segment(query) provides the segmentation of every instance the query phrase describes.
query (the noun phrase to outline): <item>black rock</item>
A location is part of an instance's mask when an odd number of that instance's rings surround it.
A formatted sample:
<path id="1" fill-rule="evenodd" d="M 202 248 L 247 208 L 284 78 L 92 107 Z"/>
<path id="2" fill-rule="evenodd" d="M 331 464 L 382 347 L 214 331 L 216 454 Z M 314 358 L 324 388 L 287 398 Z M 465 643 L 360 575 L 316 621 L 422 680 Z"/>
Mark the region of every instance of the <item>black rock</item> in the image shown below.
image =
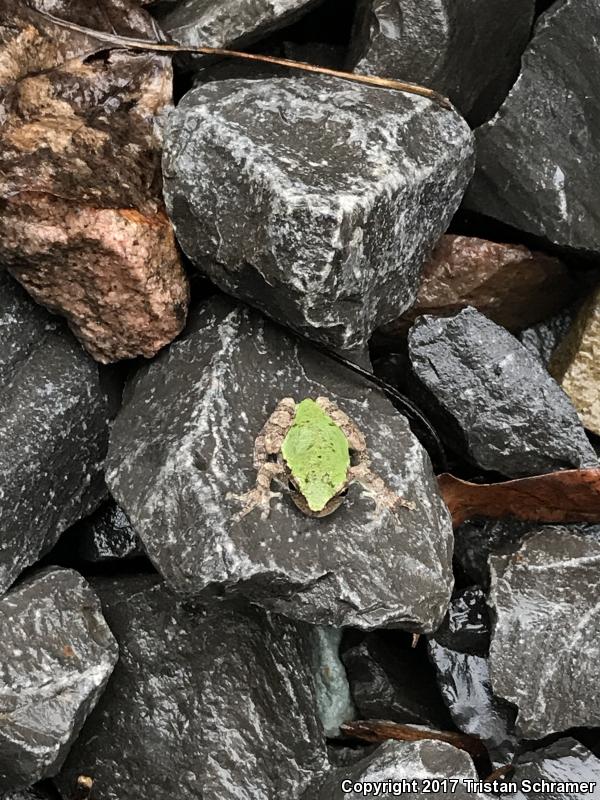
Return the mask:
<path id="1" fill-rule="evenodd" d="M 521 800 L 525 798 L 532 800 L 580 800 L 597 797 L 600 792 L 600 760 L 592 754 L 589 750 L 574 739 L 566 738 L 558 741 L 545 748 L 522 755 L 515 762 L 515 774 L 512 778 L 522 789 L 516 794 L 510 794 L 511 800 Z M 566 783 L 579 784 L 578 788 L 564 789 L 548 788 L 544 791 L 541 786 L 531 790 L 522 788 L 526 780 L 530 785 L 539 784 L 543 781 L 547 784 L 562 784 Z M 583 784 L 589 784 L 585 790 Z"/>
<path id="2" fill-rule="evenodd" d="M 571 401 L 537 359 L 510 333 L 470 307 L 450 318 L 419 317 L 409 333 L 409 354 L 412 368 L 424 391 L 423 400 L 457 450 L 463 450 L 474 463 L 486 470 L 499 472 L 509 477 L 532 475 L 567 468 L 596 466 L 597 459 Z"/>
<path id="3" fill-rule="evenodd" d="M 118 657 L 117 645 L 102 616 L 99 601 L 87 583 L 74 571 L 53 569 L 36 574 L 0 599 L 0 791 L 25 788 L 38 780 L 57 773 L 84 721 L 100 697 Z"/>
<path id="4" fill-rule="evenodd" d="M 453 600 L 444 623 L 428 642 L 429 656 L 436 669 L 439 688 L 455 725 L 465 733 L 479 737 L 486 745 L 493 762 L 502 766 L 512 760 L 516 745 L 513 729 L 515 713 L 509 705 L 494 696 L 490 682 L 488 661 L 486 657 L 489 644 L 489 622 L 485 596 L 479 587 L 470 587 L 457 595 Z"/>
<path id="5" fill-rule="evenodd" d="M 98 580 L 93 583 L 101 598 L 105 616 L 119 642 L 121 657 L 106 691 L 85 726 L 56 782 L 65 800 L 71 799 L 78 775 L 94 776 L 94 796 L 103 800 L 174 800 L 193 800 L 299 798 L 312 777 L 326 767 L 326 748 L 322 730 L 316 714 L 308 629 L 249 607 L 240 610 L 220 603 L 209 611 L 183 606 L 154 576 L 136 576 L 127 578 Z"/>
<path id="6" fill-rule="evenodd" d="M 292 22 L 321 0 L 277 0 L 277 2 L 268 2 L 252 0 L 171 0 L 163 13 L 159 13 L 158 17 L 162 27 L 172 40 L 184 44 L 217 47 L 246 44 Z"/>
<path id="7" fill-rule="evenodd" d="M 315 781 L 315 785 L 306 793 L 303 800 L 359 800 L 365 797 L 375 797 L 373 784 L 380 784 L 378 797 L 386 799 L 401 796 L 410 800 L 421 800 L 429 794 L 421 789 L 431 785 L 431 781 L 448 779 L 447 790 L 434 791 L 430 795 L 438 800 L 486 800 L 487 796 L 476 791 L 466 789 L 462 781 L 477 781 L 477 773 L 469 755 L 465 752 L 443 742 L 429 740 L 414 742 L 386 741 L 371 754 L 352 766 L 333 769 L 324 781 Z M 414 791 L 402 786 L 403 781 L 415 781 Z M 394 784 L 401 788 L 400 795 L 394 788 Z M 367 790 L 367 784 L 371 784 L 371 790 Z"/>
<path id="8" fill-rule="evenodd" d="M 600 153 L 597 143 L 600 133 L 600 108 L 597 99 L 600 89 L 600 52 L 593 33 L 600 28 L 600 5 L 594 0 L 564 0 L 557 3 L 538 21 L 533 39 L 523 55 L 521 73 L 497 115 L 477 131 L 477 171 L 466 199 L 469 208 L 562 246 L 598 254 L 600 238 L 600 185 L 589 177 L 600 173 Z"/>
<path id="9" fill-rule="evenodd" d="M 447 729 L 452 724 L 435 682 L 435 676 L 421 648 L 413 649 L 410 644 L 410 637 L 393 633 L 372 632 L 343 651 L 342 658 L 346 668 L 354 701 L 361 719 L 383 719 L 403 723 L 414 723 L 440 729 Z"/>
<path id="10" fill-rule="evenodd" d="M 91 516 L 80 522 L 68 533 L 68 544 L 71 551 L 81 559 L 94 563 L 99 563 L 138 557 L 144 555 L 143 547 L 134 530 L 122 509 L 110 499 Z"/>
<path id="11" fill-rule="evenodd" d="M 0 594 L 7 589 L 23 569 L 35 562 L 43 552 L 51 547 L 65 529 L 95 508 L 106 492 L 101 471 L 108 442 L 108 400 L 101 386 L 98 367 L 64 328 L 42 309 L 34 304 L 6 273 L 0 271 Z"/>
<path id="12" fill-rule="evenodd" d="M 536 523 L 525 522 L 514 519 L 503 519 L 499 520 L 485 519 L 474 519 L 464 523 L 455 530 L 454 562 L 457 569 L 461 571 L 466 581 L 478 584 L 487 590 L 489 586 L 489 574 L 488 561 L 491 554 L 512 553 L 527 535 L 540 526 Z"/>
<path id="13" fill-rule="evenodd" d="M 512 556 L 494 556 L 490 558 L 491 588 L 489 602 L 494 623 L 489 662 L 494 692 L 518 708 L 517 726 L 523 738 L 536 739 L 577 726 L 600 726 L 600 697 L 597 684 L 597 665 L 600 646 L 600 618 L 598 614 L 598 595 L 600 587 L 600 526 L 591 526 L 585 531 L 565 526 L 544 526 L 526 540 Z"/>
<path id="14" fill-rule="evenodd" d="M 480 124 L 494 114 L 503 101 L 518 74 L 521 55 L 528 41 L 534 14 L 535 0 L 488 0 L 475 6 L 471 0 L 359 0 L 351 46 L 350 66 L 360 73 L 393 77 L 434 88 L 450 98 L 472 125 Z"/>
<path id="15" fill-rule="evenodd" d="M 485 595 L 481 588 L 475 586 L 471 586 L 457 593 L 452 599 L 445 619 L 434 635 L 436 642 L 441 645 L 460 652 L 486 656 L 489 645 L 490 627 Z"/>
<path id="16" fill-rule="evenodd" d="M 308 622 L 338 627 L 349 625 L 364 628 L 394 625 L 421 632 L 436 629 L 444 616 L 452 588 L 451 558 L 452 536 L 448 512 L 441 499 L 428 457 L 402 417 L 375 387 L 279 329 L 249 309 L 216 297 L 204 306 L 190 322 L 187 338 L 177 343 L 136 376 L 113 429 L 108 480 L 112 493 L 129 517 L 154 564 L 174 590 L 184 595 L 209 597 L 216 593 L 239 594 L 265 607 Z M 230 495 L 249 491 L 256 483 L 253 455 L 255 439 L 277 404 L 284 396 L 299 400 L 325 395 L 347 412 L 365 434 L 373 468 L 394 492 L 416 504 L 414 509 L 401 508 L 392 514 L 359 484 L 352 484 L 341 506 L 330 516 L 314 519 L 296 509 L 286 486 L 273 485 L 284 493 L 272 500 L 266 520 L 257 508 L 239 520 L 241 502 Z"/>
<path id="17" fill-rule="evenodd" d="M 465 122 L 456 114 L 423 97 L 379 89 L 323 76 L 258 80 L 230 80 L 207 83 L 190 91 L 167 119 L 163 164 L 165 201 L 179 240 L 188 258 L 226 292 L 255 306 L 275 319 L 337 349 L 352 350 L 363 346 L 376 326 L 394 319 L 415 300 L 423 261 L 455 212 L 473 170 L 472 136 Z"/>

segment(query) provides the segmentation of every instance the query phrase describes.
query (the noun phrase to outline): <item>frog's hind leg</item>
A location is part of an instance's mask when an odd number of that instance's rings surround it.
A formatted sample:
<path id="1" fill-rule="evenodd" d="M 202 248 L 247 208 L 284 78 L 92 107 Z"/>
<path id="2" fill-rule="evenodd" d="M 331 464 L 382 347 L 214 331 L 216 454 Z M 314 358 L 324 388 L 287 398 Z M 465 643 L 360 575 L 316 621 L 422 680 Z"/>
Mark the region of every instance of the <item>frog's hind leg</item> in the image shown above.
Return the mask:
<path id="1" fill-rule="evenodd" d="M 353 481 L 359 483 L 373 495 L 378 506 L 382 507 L 394 513 L 403 508 L 414 510 L 416 504 L 403 498 L 394 492 L 380 476 L 371 469 L 369 458 L 365 458 L 356 465 L 351 467 L 349 471 L 348 478 L 349 482 Z"/>
<path id="2" fill-rule="evenodd" d="M 293 422 L 295 414 L 295 401 L 291 398 L 284 398 L 278 404 L 258 435 L 255 441 L 253 463 L 257 473 L 255 487 L 242 494 L 227 493 L 228 499 L 236 499 L 242 503 L 243 507 L 234 517 L 234 521 L 238 521 L 258 506 L 261 510 L 261 518 L 266 519 L 270 512 L 270 503 L 272 499 L 280 497 L 281 493 L 271 491 L 271 484 L 274 479 L 283 475 L 285 470 L 282 460 L 277 458 L 280 452 L 282 443 Z"/>
<path id="3" fill-rule="evenodd" d="M 414 504 L 397 495 L 371 468 L 366 441 L 364 436 L 355 423 L 337 405 L 327 398 L 319 397 L 316 402 L 342 430 L 346 436 L 350 449 L 356 453 L 357 463 L 349 468 L 348 482 L 357 481 L 373 494 L 379 505 L 393 512 L 401 508 L 414 509 Z"/>

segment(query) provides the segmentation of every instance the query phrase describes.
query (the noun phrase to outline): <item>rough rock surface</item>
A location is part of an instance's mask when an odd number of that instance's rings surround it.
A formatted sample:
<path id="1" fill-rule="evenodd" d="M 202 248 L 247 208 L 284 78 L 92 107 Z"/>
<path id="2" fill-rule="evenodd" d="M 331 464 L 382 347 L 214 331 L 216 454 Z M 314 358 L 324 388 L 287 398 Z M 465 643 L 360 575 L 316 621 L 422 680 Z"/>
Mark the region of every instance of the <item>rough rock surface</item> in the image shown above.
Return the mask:
<path id="1" fill-rule="evenodd" d="M 316 714 L 316 699 L 312 682 L 309 632 L 305 628 L 249 607 L 239 610 L 220 604 L 205 612 L 181 605 L 155 576 L 131 576 L 126 578 L 98 580 L 94 585 L 101 598 L 106 618 L 120 645 L 120 659 L 104 695 L 82 731 L 56 781 L 65 800 L 71 798 L 78 774 L 94 776 L 94 796 L 107 800 L 174 800 L 221 800 L 299 798 L 315 772 L 320 772 L 326 765 L 326 750 L 322 730 Z"/>
<path id="2" fill-rule="evenodd" d="M 260 80 L 231 80 L 208 83 L 189 92 L 168 119 L 163 164 L 166 203 L 180 243 L 189 258 L 226 292 L 257 307 L 279 321 L 341 350 L 352 350 L 364 344 L 375 327 L 396 317 L 414 301 L 423 261 L 451 219 L 472 172 L 472 137 L 466 124 L 457 114 L 421 97 L 352 84 L 335 78 L 315 77 Z"/>
<path id="3" fill-rule="evenodd" d="M 515 795 L 510 796 L 515 800 L 567 800 L 582 800 L 596 796 L 600 788 L 600 760 L 574 738 L 564 738 L 540 750 L 521 755 L 516 761 L 514 780 L 521 785 L 526 779 L 532 783 L 541 781 L 562 783 L 567 782 L 595 784 L 590 791 L 545 791 L 539 792 L 520 791 Z"/>
<path id="4" fill-rule="evenodd" d="M 424 267 L 422 282 L 414 305 L 398 319 L 378 330 L 378 338 L 392 343 L 397 339 L 403 340 L 411 324 L 422 314 L 431 314 L 435 316 L 450 316 L 471 305 L 496 323 L 513 331 L 517 331 L 542 321 L 561 310 L 575 294 L 575 282 L 570 271 L 558 259 L 530 250 L 522 245 L 502 244 L 470 236 L 443 235 Z"/>
<path id="5" fill-rule="evenodd" d="M 435 630 L 445 613 L 452 587 L 451 562 L 452 537 L 448 512 L 440 498 L 427 455 L 409 429 L 406 419 L 371 385 L 279 329 L 253 311 L 217 297 L 201 308 L 189 327 L 188 335 L 137 376 L 114 426 L 107 476 L 113 495 L 126 512 L 153 562 L 174 590 L 189 596 L 216 592 L 242 595 L 268 608 L 308 622 L 339 627 L 351 624 L 363 628 L 392 625 L 420 631 Z M 258 508 L 237 520 L 242 503 L 229 495 L 249 491 L 257 480 L 253 459 L 254 440 L 281 398 L 300 399 L 325 395 L 345 411 L 365 434 L 373 468 L 393 491 L 415 503 L 414 511 L 402 507 L 394 514 L 382 508 L 360 484 L 352 484 L 341 506 L 331 515 L 317 520 L 296 509 L 285 486 L 282 496 L 272 499 L 268 518 L 262 519 Z"/>
<path id="6" fill-rule="evenodd" d="M 403 723 L 414 723 L 445 730 L 451 723 L 436 685 L 435 676 L 420 648 L 416 650 L 411 647 L 410 637 L 399 637 L 397 633 L 372 632 L 346 649 L 342 653 L 352 693 L 360 719 L 383 719 Z"/>
<path id="7" fill-rule="evenodd" d="M 245 44 L 286 25 L 305 12 L 319 0 L 177 0 L 176 4 L 170 3 L 165 13 L 158 15 L 161 26 L 173 40 L 183 44 L 216 47 Z"/>
<path id="8" fill-rule="evenodd" d="M 64 530 L 80 518 L 92 512 L 105 495 L 102 468 L 108 442 L 108 402 L 100 382 L 99 368 L 84 352 L 63 326 L 34 304 L 5 272 L 0 271 L 0 594 L 8 588 L 22 570 L 36 561 L 40 554 L 53 545 Z"/>
<path id="9" fill-rule="evenodd" d="M 480 467 L 512 477 L 531 475 L 562 469 L 595 465 L 597 460 L 571 402 L 535 357 L 513 336 L 471 307 L 450 318 L 421 317 L 409 333 L 409 352 L 412 368 L 423 389 L 432 416 L 442 420 L 455 447 L 467 450 L 467 455 Z"/>
<path id="10" fill-rule="evenodd" d="M 514 710 L 494 696 L 491 687 L 487 657 L 487 649 L 489 642 L 489 624 L 483 591 L 473 586 L 463 591 L 453 599 L 445 623 L 428 642 L 429 657 L 436 668 L 440 690 L 455 724 L 462 732 L 479 737 L 486 745 L 494 763 L 506 764 L 511 760 L 515 749 L 515 739 L 512 733 Z"/>
<path id="11" fill-rule="evenodd" d="M 402 742 L 386 741 L 371 754 L 352 766 L 334 769 L 321 785 L 317 782 L 302 800 L 360 800 L 367 796 L 359 784 L 409 781 L 416 780 L 421 787 L 424 780 L 440 779 L 477 780 L 477 774 L 470 755 L 448 744 L 436 741 Z M 442 791 L 434 793 L 436 800 L 484 800 L 485 796 L 477 792 L 467 791 L 460 782 L 454 791 Z M 425 796 L 418 787 L 417 791 L 403 791 L 401 796 L 410 800 L 421 800 Z M 394 790 L 377 795 L 384 798 L 398 797 Z M 358 783 L 358 789 L 351 788 Z"/>
<path id="12" fill-rule="evenodd" d="M 494 556 L 490 558 L 491 586 L 489 602 L 494 622 L 489 662 L 494 692 L 518 708 L 517 727 L 525 738 L 535 739 L 576 726 L 600 726 L 600 697 L 597 689 L 596 670 L 600 636 L 600 623 L 598 613 L 598 589 L 600 570 L 600 526 L 583 532 L 560 526 L 547 526 L 528 538 L 512 556 Z"/>
<path id="13" fill-rule="evenodd" d="M 313 671 L 319 716 L 327 737 L 337 737 L 341 735 L 339 727 L 342 723 L 355 719 L 356 711 L 352 699 L 348 679 L 344 665 L 340 659 L 339 652 L 343 631 L 337 628 L 314 627 L 312 631 L 313 643 Z"/>
<path id="14" fill-rule="evenodd" d="M 0 800 L 54 800 L 50 795 L 40 790 L 34 789 L 26 789 L 26 790 L 14 792 L 10 792 L 7 794 L 0 794 Z"/>
<path id="15" fill-rule="evenodd" d="M 568 332 L 551 359 L 550 369 L 572 401 L 585 427 L 600 436 L 600 289 L 597 289 L 583 306 Z"/>
<path id="16" fill-rule="evenodd" d="M 539 357 L 544 366 L 550 371 L 552 359 L 555 350 L 565 337 L 573 322 L 576 312 L 577 303 L 569 305 L 561 312 L 550 318 L 522 331 L 519 335 L 519 339 L 529 351 Z"/>
<path id="17" fill-rule="evenodd" d="M 0 107 L 0 260 L 40 303 L 65 316 L 77 337 L 97 360 L 104 362 L 141 355 L 150 357 L 179 333 L 185 321 L 188 299 L 187 279 L 181 265 L 172 228 L 164 211 L 160 190 L 160 137 L 156 119 L 171 102 L 172 73 L 169 60 L 152 54 L 128 54 L 123 51 L 86 61 L 84 57 L 100 49 L 97 42 L 44 21 L 27 8 L 24 0 L 0 0 Z M 33 5 L 87 26 L 155 39 L 158 33 L 150 17 L 128 0 L 106 0 L 98 12 L 82 0 L 47 3 L 37 0 Z"/>
<path id="18" fill-rule="evenodd" d="M 398 78 L 434 88 L 450 98 L 472 125 L 481 123 L 495 112 L 505 98 L 519 71 L 520 57 L 528 41 L 535 7 L 534 0 L 488 0 L 483 4 L 473 0 L 359 0 L 352 42 L 350 62 L 357 72 Z"/>
<path id="19" fill-rule="evenodd" d="M 533 38 L 523 56 L 521 73 L 497 115 L 477 131 L 477 171 L 466 199 L 467 207 L 562 246 L 597 253 L 600 239 L 600 187 L 589 177 L 600 172 L 600 154 L 596 145 L 600 132 L 600 111 L 594 99 L 599 91 L 600 52 L 591 33 L 600 26 L 600 7 L 595 0 L 565 0 L 557 3 L 538 21 Z"/>
<path id="20" fill-rule="evenodd" d="M 34 782 L 57 772 L 86 718 L 95 705 L 104 688 L 118 657 L 117 645 L 102 616 L 99 601 L 87 583 L 74 571 L 53 569 L 38 574 L 27 580 L 0 600 L 0 791 L 27 787 Z"/>
<path id="21" fill-rule="evenodd" d="M 76 552 L 77 556 L 87 561 L 97 563 L 132 558 L 144 555 L 144 551 L 140 541 L 125 514 L 113 501 L 109 500 L 90 517 L 80 522 L 68 535 L 70 548 Z"/>

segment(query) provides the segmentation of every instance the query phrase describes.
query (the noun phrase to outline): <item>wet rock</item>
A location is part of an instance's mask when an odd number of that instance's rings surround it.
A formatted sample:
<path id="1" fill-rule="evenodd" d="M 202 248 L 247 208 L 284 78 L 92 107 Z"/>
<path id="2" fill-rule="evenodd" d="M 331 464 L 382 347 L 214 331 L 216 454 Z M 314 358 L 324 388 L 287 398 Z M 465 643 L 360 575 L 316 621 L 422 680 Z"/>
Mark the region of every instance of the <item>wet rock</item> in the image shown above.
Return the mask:
<path id="1" fill-rule="evenodd" d="M 378 339 L 392 344 L 397 340 L 403 341 L 411 324 L 422 314 L 431 314 L 435 316 L 450 316 L 471 305 L 493 321 L 513 331 L 517 331 L 541 321 L 561 310 L 575 294 L 575 282 L 570 271 L 558 260 L 520 245 L 502 244 L 474 237 L 450 235 L 443 235 L 424 267 L 422 282 L 414 305 L 398 319 L 377 331 Z"/>
<path id="2" fill-rule="evenodd" d="M 461 570 L 466 580 L 478 584 L 486 589 L 489 585 L 489 575 L 488 562 L 490 554 L 512 553 L 520 544 L 527 534 L 535 530 L 539 524 L 511 519 L 496 520 L 484 519 L 474 519 L 464 523 L 455 530 L 455 541 L 453 558 L 456 566 Z"/>
<path id="3" fill-rule="evenodd" d="M 87 561 L 98 563 L 133 558 L 144 555 L 143 547 L 123 510 L 112 501 L 108 501 L 90 517 L 80 522 L 69 534 L 69 547 L 81 558 Z"/>
<path id="4" fill-rule="evenodd" d="M 597 253 L 600 236 L 600 194 L 596 183 L 590 184 L 589 176 L 600 171 L 600 156 L 595 143 L 600 133 L 600 112 L 592 99 L 597 95 L 600 70 L 600 53 L 590 32 L 600 27 L 600 7 L 595 0 L 569 0 L 556 4 L 538 21 L 533 39 L 523 55 L 521 73 L 497 115 L 477 131 L 477 171 L 466 199 L 469 208 L 564 247 Z"/>
<path id="5" fill-rule="evenodd" d="M 409 333 L 409 352 L 412 368 L 424 391 L 424 402 L 428 405 L 431 417 L 437 417 L 454 446 L 467 452 L 468 457 L 481 468 L 515 478 L 567 468 L 596 465 L 596 457 L 569 399 L 534 356 L 515 337 L 470 307 L 450 318 L 421 317 Z"/>
<path id="6" fill-rule="evenodd" d="M 591 753 L 588 749 L 572 738 L 564 738 L 542 749 L 522 755 L 517 759 L 515 773 L 511 780 L 515 780 L 521 787 L 521 791 L 511 797 L 517 800 L 524 798 L 535 800 L 569 800 L 595 796 L 600 786 L 600 760 Z M 542 783 L 558 785 L 568 783 L 581 784 L 578 788 L 553 789 L 549 787 L 544 791 L 540 785 L 533 791 L 522 789 L 525 781 L 529 781 L 529 785 Z M 583 784 L 588 784 L 588 788 L 584 788 Z"/>
<path id="7" fill-rule="evenodd" d="M 0 0 L 0 57 L 7 66 L 0 77 L 0 240 L 0 260 L 38 302 L 65 316 L 77 337 L 97 361 L 106 362 L 141 355 L 150 357 L 179 333 L 185 321 L 189 289 L 161 197 L 159 116 L 171 102 L 172 73 L 169 59 L 151 54 L 128 54 L 122 51 L 86 61 L 86 57 L 103 48 L 96 41 L 42 20 L 22 0 Z M 107 0 L 95 11 L 83 0 L 69 2 L 51 3 L 53 14 L 103 30 L 152 38 L 160 35 L 150 17 L 128 0 Z M 33 5 L 49 10 L 48 3 L 37 0 Z"/>
<path id="8" fill-rule="evenodd" d="M 565 337 L 551 359 L 550 370 L 572 401 L 585 427 L 600 436 L 600 289 L 597 289 L 583 306 Z"/>
<path id="9" fill-rule="evenodd" d="M 188 336 L 137 376 L 128 392 L 129 397 L 114 425 L 108 479 L 113 495 L 129 517 L 154 564 L 173 589 L 187 596 L 241 595 L 272 610 L 320 625 L 370 627 L 393 625 L 421 631 L 436 629 L 444 616 L 452 588 L 451 561 L 452 537 L 448 512 L 440 498 L 427 455 L 409 429 L 408 424 L 379 391 L 250 310 L 217 297 L 201 308 L 190 324 Z M 415 510 L 386 511 L 360 484 L 352 484 L 341 506 L 331 515 L 317 519 L 305 515 L 293 503 L 286 485 L 273 485 L 284 494 L 272 499 L 266 520 L 256 508 L 239 520 L 241 502 L 230 495 L 250 491 L 257 479 L 252 457 L 256 437 L 282 397 L 300 399 L 324 395 L 339 405 L 365 433 L 372 466 L 393 491 L 415 503 Z"/>
<path id="10" fill-rule="evenodd" d="M 168 119 L 163 162 L 166 203 L 180 243 L 190 260 L 226 292 L 255 306 L 275 319 L 337 349 L 352 350 L 364 344 L 376 326 L 391 320 L 414 302 L 423 261 L 456 210 L 472 170 L 471 134 L 461 117 L 424 98 L 362 86 L 322 76 L 245 81 L 235 80 L 207 83 L 189 92 Z"/>
<path id="11" fill-rule="evenodd" d="M 561 312 L 550 318 L 522 331 L 519 336 L 520 341 L 530 352 L 539 357 L 544 366 L 551 372 L 551 363 L 554 352 L 566 335 L 573 322 L 576 312 L 574 305 L 570 305 Z"/>
<path id="12" fill-rule="evenodd" d="M 494 692 L 518 708 L 517 727 L 524 738 L 536 739 L 577 726 L 600 726 L 600 700 L 597 689 L 596 673 L 597 655 L 600 644 L 600 630 L 597 611 L 600 555 L 600 526 L 590 527 L 585 532 L 563 526 L 548 526 L 539 529 L 512 556 L 494 556 L 490 558 L 491 586 L 489 601 L 494 623 L 489 662 Z"/>
<path id="13" fill-rule="evenodd" d="M 304 800 L 356 800 L 368 796 L 365 784 L 390 782 L 390 789 L 377 796 L 384 798 L 398 797 L 398 792 L 394 790 L 393 783 L 401 785 L 403 781 L 415 781 L 414 791 L 407 784 L 402 788 L 401 797 L 418 800 L 424 796 L 421 790 L 424 781 L 454 779 L 458 782 L 452 791 L 450 783 L 447 790 L 433 793 L 438 800 L 484 800 L 485 796 L 476 791 L 467 790 L 462 784 L 463 780 L 477 781 L 477 773 L 469 755 L 446 743 L 435 741 L 404 742 L 386 741 L 371 754 L 353 766 L 334 769 L 323 782 L 314 786 L 305 796 Z"/>
<path id="14" fill-rule="evenodd" d="M 476 6 L 469 0 L 359 0 L 352 42 L 350 62 L 357 72 L 398 78 L 434 88 L 450 98 L 472 125 L 477 125 L 492 116 L 505 98 L 519 71 L 520 57 L 528 41 L 534 12 L 534 0 L 492 0 Z"/>
<path id="15" fill-rule="evenodd" d="M 165 12 L 158 15 L 161 26 L 174 41 L 184 44 L 196 46 L 224 47 L 254 41 L 277 29 L 289 24 L 316 4 L 319 0 L 246 0 L 178 0 L 175 3 L 171 2 Z"/>
<path id="16" fill-rule="evenodd" d="M 427 643 L 429 656 L 436 669 L 439 688 L 456 727 L 463 732 L 478 737 L 486 744 L 493 762 L 502 765 L 511 761 L 517 744 L 512 731 L 515 713 L 509 705 L 494 696 L 491 685 L 487 655 L 489 640 L 489 624 L 485 596 L 479 587 L 470 587 L 457 595 L 451 603 L 447 617 L 442 626 Z"/>
<path id="17" fill-rule="evenodd" d="M 117 661 L 118 647 L 102 616 L 99 601 L 87 583 L 74 571 L 53 569 L 34 575 L 0 600 L 0 791 L 25 788 L 40 779 L 57 773 L 84 721 L 97 702 Z"/>
<path id="18" fill-rule="evenodd" d="M 0 594 L 7 589 L 23 569 L 32 564 L 58 540 L 60 534 L 76 521 L 94 510 L 106 493 L 102 471 L 108 440 L 108 401 L 101 384 L 98 366 L 91 361 L 62 325 L 33 303 L 5 272 L 0 271 Z"/>
<path id="19" fill-rule="evenodd" d="M 71 798 L 78 775 L 93 775 L 95 796 L 104 800 L 139 800 L 140 796 L 162 800 L 232 799 L 270 800 L 276 797 L 299 798 L 313 775 L 324 769 L 326 762 L 325 742 L 315 709 L 316 699 L 312 681 L 309 630 L 247 606 L 241 610 L 219 604 L 209 611 L 184 607 L 153 575 L 95 581 L 108 623 L 119 642 L 121 656 L 110 683 L 75 744 L 56 782 L 64 799 Z"/>
<path id="20" fill-rule="evenodd" d="M 342 658 L 346 668 L 354 701 L 361 719 L 382 719 L 403 723 L 414 723 L 440 729 L 446 729 L 451 723 L 436 685 L 435 676 L 421 649 L 412 649 L 409 637 L 401 637 L 396 633 L 372 632 L 343 651 Z"/>
<path id="21" fill-rule="evenodd" d="M 339 650 L 343 633 L 342 629 L 315 627 L 313 631 L 313 670 L 319 716 L 327 737 L 340 737 L 339 725 L 355 718 L 356 712 L 351 695 L 345 668 L 340 659 Z"/>

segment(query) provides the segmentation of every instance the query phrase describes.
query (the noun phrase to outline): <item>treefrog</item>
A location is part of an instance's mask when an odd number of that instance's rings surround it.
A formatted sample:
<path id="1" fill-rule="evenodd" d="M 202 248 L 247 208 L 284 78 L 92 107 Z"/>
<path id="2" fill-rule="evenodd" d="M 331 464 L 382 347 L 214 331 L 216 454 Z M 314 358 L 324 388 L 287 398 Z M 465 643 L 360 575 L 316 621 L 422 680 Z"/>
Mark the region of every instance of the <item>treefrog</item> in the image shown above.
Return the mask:
<path id="1" fill-rule="evenodd" d="M 238 520 L 259 507 L 263 520 L 269 516 L 271 499 L 282 496 L 280 492 L 270 491 L 273 479 L 290 486 L 293 503 L 305 514 L 312 517 L 324 517 L 335 511 L 342 503 L 348 486 L 356 481 L 373 494 L 379 506 L 394 511 L 400 508 L 414 509 L 414 505 L 397 495 L 371 468 L 365 437 L 354 422 L 332 401 L 324 397 L 303 399 L 298 405 L 292 398 L 282 398 L 256 438 L 254 449 L 254 466 L 257 472 L 256 485 L 241 495 L 231 494 L 227 495 L 242 502 L 242 508 L 234 519 Z"/>

